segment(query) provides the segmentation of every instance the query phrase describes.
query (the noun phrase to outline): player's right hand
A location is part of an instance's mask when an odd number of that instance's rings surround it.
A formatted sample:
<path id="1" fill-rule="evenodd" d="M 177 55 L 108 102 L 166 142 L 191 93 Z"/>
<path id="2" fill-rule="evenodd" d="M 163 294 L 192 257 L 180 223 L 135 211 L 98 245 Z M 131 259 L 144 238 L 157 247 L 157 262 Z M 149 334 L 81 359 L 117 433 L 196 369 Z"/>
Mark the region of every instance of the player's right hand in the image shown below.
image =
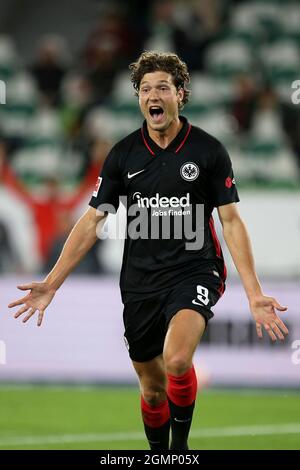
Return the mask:
<path id="1" fill-rule="evenodd" d="M 17 286 L 21 291 L 31 290 L 28 294 L 18 300 L 11 302 L 7 307 L 12 308 L 21 305 L 23 306 L 14 314 L 14 318 L 17 318 L 26 312 L 27 312 L 26 316 L 23 319 L 23 323 L 26 323 L 38 310 L 38 316 L 37 325 L 41 326 L 45 310 L 52 300 L 54 296 L 56 291 L 52 288 L 45 282 L 33 282 L 29 284 L 21 285 Z"/>

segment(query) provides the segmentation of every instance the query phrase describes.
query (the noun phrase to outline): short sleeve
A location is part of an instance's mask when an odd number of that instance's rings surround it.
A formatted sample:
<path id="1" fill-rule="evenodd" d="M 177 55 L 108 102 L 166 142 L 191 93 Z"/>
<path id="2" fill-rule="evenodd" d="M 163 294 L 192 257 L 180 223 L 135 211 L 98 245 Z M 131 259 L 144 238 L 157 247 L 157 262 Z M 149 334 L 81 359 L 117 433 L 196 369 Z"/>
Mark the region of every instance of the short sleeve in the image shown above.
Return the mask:
<path id="1" fill-rule="evenodd" d="M 211 179 L 212 201 L 214 207 L 216 207 L 236 202 L 239 202 L 239 198 L 236 186 L 236 183 L 233 171 L 231 160 L 226 150 L 222 144 L 218 142 L 217 146 L 214 150 L 215 158 L 213 167 L 211 173 Z"/>
<path id="2" fill-rule="evenodd" d="M 89 205 L 97 209 L 101 205 L 108 205 L 113 207 L 104 208 L 106 212 L 113 212 L 117 211 L 119 204 L 119 197 L 124 194 L 123 183 L 120 167 L 120 163 L 119 152 L 117 151 L 115 145 L 112 149 L 105 160 L 102 170 L 99 175 L 93 192 L 90 200 Z"/>

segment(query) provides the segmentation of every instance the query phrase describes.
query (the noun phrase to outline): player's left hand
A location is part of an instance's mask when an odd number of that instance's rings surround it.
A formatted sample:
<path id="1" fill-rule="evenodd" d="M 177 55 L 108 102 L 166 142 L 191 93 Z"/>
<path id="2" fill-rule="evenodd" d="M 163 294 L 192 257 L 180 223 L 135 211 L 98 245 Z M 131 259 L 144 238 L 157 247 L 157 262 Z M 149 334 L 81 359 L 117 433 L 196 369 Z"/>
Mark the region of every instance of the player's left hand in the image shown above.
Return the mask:
<path id="1" fill-rule="evenodd" d="M 279 304 L 276 299 L 262 295 L 261 295 L 254 298 L 249 301 L 251 311 L 253 316 L 256 323 L 256 327 L 257 335 L 261 338 L 263 337 L 262 328 L 266 330 L 273 342 L 277 340 L 277 339 L 284 340 L 284 333 L 286 336 L 289 332 L 287 328 L 283 322 L 276 313 L 276 310 L 283 312 L 287 310 L 287 307 L 284 307 Z"/>

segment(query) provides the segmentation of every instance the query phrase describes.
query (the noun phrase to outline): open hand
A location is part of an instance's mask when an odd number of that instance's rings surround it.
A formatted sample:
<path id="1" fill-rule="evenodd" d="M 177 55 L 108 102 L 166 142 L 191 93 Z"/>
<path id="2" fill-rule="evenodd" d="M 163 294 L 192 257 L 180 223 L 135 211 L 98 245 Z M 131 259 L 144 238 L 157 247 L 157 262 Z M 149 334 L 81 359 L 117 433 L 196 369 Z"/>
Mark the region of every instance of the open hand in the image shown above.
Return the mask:
<path id="1" fill-rule="evenodd" d="M 256 328 L 258 336 L 261 338 L 263 337 L 262 328 L 266 330 L 273 342 L 277 340 L 277 339 L 284 340 L 284 333 L 286 336 L 289 332 L 287 328 L 283 322 L 276 313 L 276 310 L 283 312 L 287 310 L 287 308 L 280 305 L 275 298 L 274 298 L 261 295 L 254 298 L 249 301 L 252 314 L 256 323 Z"/>
<path id="2" fill-rule="evenodd" d="M 17 318 L 26 312 L 28 312 L 26 316 L 23 319 L 23 323 L 27 322 L 35 313 L 36 311 L 40 312 L 38 314 L 37 326 L 41 326 L 45 310 L 52 300 L 55 294 L 55 290 L 49 287 L 49 285 L 45 282 L 33 282 L 29 284 L 16 286 L 21 290 L 25 291 L 30 289 L 30 293 L 23 297 L 18 300 L 12 302 L 7 306 L 10 308 L 21 305 L 23 306 L 15 313 L 14 318 Z"/>

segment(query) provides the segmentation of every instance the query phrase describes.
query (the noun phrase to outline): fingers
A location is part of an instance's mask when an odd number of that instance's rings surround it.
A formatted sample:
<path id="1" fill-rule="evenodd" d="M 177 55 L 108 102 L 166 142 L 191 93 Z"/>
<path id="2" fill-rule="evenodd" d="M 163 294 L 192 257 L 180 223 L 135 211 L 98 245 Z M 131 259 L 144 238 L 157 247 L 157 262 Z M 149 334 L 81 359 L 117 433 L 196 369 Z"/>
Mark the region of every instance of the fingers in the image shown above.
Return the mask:
<path id="1" fill-rule="evenodd" d="M 256 323 L 256 329 L 258 337 L 261 338 L 263 337 L 262 330 L 262 328 L 260 324 L 258 323 Z"/>
<path id="2" fill-rule="evenodd" d="M 27 294 L 27 296 L 12 302 L 9 305 L 8 303 L 8 308 L 10 308 L 23 304 L 27 299 L 30 294 Z M 20 290 L 28 290 L 33 289 L 36 283 L 31 283 L 29 284 L 25 284 L 19 285 L 16 287 Z"/>
<path id="3" fill-rule="evenodd" d="M 32 283 L 28 284 L 19 285 L 16 287 L 20 290 L 28 290 L 33 288 L 35 283 Z"/>
<path id="4" fill-rule="evenodd" d="M 282 321 L 278 318 L 275 320 L 270 324 L 264 324 L 264 327 L 267 332 L 272 340 L 273 341 L 277 341 L 275 340 L 279 339 L 283 342 L 285 338 L 283 334 L 283 333 L 288 334 L 289 332 L 288 330 Z M 261 336 L 258 334 L 259 337 L 263 337 Z"/>
<path id="5" fill-rule="evenodd" d="M 277 337 L 276 339 L 276 336 L 272 330 L 272 328 L 270 327 L 271 326 L 265 323 L 264 326 L 265 329 L 269 335 L 272 340 L 272 341 L 276 341 Z"/>
<path id="6" fill-rule="evenodd" d="M 274 333 L 277 337 L 276 339 L 278 338 L 282 341 L 284 341 L 284 336 L 277 325 L 276 324 L 274 321 L 271 325 L 271 327 Z"/>
<path id="7" fill-rule="evenodd" d="M 287 310 L 287 307 L 284 307 L 279 304 L 276 300 L 277 299 L 273 299 L 273 305 L 277 310 L 282 311 L 282 312 Z"/>
<path id="8" fill-rule="evenodd" d="M 21 315 L 29 310 L 29 311 L 22 321 L 24 323 L 25 323 L 35 314 L 38 309 L 34 307 L 30 307 L 26 305 L 25 304 L 14 316 L 14 318 L 18 318 Z M 44 310 L 39 310 L 38 320 L 37 322 L 37 326 L 41 326 L 43 319 L 44 314 Z"/>
<path id="9" fill-rule="evenodd" d="M 14 318 L 17 318 L 28 310 L 30 307 L 25 304 L 23 307 L 18 310 L 14 316 Z"/>
<path id="10" fill-rule="evenodd" d="M 35 308 L 31 308 L 28 313 L 24 318 L 22 321 L 24 323 L 25 323 L 33 316 L 37 309 Z"/>
<path id="11" fill-rule="evenodd" d="M 274 321 L 284 334 L 289 334 L 289 330 L 288 329 L 283 322 L 278 316 Z"/>
<path id="12" fill-rule="evenodd" d="M 272 340 L 273 341 L 277 341 L 275 340 L 279 339 L 284 342 L 285 337 L 283 336 L 289 334 L 289 330 L 281 320 L 281 319 L 277 317 L 271 324 L 264 323 L 263 325 L 265 329 L 269 335 Z M 262 330 L 262 325 L 258 323 L 256 323 L 256 329 L 258 337 L 261 338 L 263 337 Z"/>
<path id="13" fill-rule="evenodd" d="M 16 301 L 14 301 L 9 304 L 8 303 L 8 308 L 11 308 L 22 304 L 26 301 L 27 297 L 28 296 L 24 297 Z"/>
<path id="14" fill-rule="evenodd" d="M 37 326 L 41 326 L 43 320 L 44 312 L 45 311 L 41 310 L 40 309 L 38 317 Z"/>

